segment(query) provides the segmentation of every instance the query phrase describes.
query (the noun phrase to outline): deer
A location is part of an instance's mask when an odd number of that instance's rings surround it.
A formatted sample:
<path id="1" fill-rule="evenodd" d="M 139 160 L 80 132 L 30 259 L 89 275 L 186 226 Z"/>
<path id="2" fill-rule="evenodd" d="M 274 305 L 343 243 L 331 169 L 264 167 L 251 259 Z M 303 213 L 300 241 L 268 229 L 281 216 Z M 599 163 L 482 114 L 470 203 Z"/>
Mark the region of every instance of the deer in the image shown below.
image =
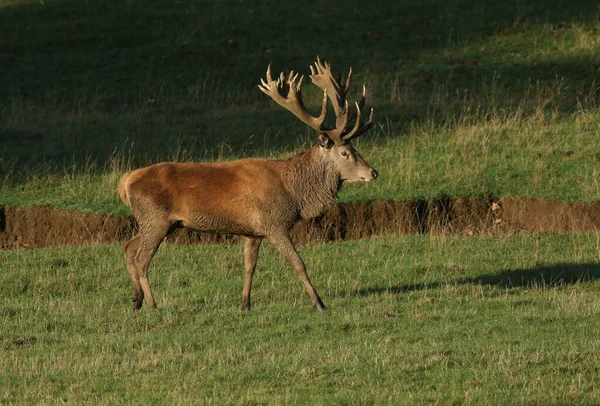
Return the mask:
<path id="1" fill-rule="evenodd" d="M 140 310 L 145 298 L 148 309 L 156 308 L 148 277 L 149 264 L 164 238 L 178 228 L 185 227 L 204 232 L 240 235 L 243 240 L 244 266 L 241 310 L 249 310 L 252 282 L 262 241 L 266 238 L 298 274 L 310 297 L 313 307 L 321 311 L 327 309 L 308 276 L 305 265 L 290 237 L 290 230 L 298 221 L 315 217 L 337 202 L 339 190 L 344 183 L 375 180 L 379 175 L 352 146 L 350 141 L 370 130 L 373 123 L 373 107 L 366 119 L 362 113 L 366 96 L 366 89 L 363 85 L 362 96 L 351 111 L 346 100 L 351 82 L 352 69 L 350 68 L 343 86 L 333 76 L 330 64 L 318 58 L 310 67 L 312 83 L 323 91 L 320 115 L 315 116 L 308 112 L 303 102 L 301 89 L 304 77 L 291 71 L 287 77 L 282 72 L 276 80 L 272 79 L 270 63 L 258 87 L 264 93 L 318 133 L 318 144 L 285 160 L 249 158 L 225 162 L 198 163 L 194 162 L 183 163 L 165 162 L 128 172 L 121 179 L 118 185 L 118 193 L 123 202 L 129 206 L 139 228 L 134 237 L 122 244 L 133 289 L 134 310 Z M 335 115 L 335 126 L 326 124 L 328 99 L 332 104 Z"/>

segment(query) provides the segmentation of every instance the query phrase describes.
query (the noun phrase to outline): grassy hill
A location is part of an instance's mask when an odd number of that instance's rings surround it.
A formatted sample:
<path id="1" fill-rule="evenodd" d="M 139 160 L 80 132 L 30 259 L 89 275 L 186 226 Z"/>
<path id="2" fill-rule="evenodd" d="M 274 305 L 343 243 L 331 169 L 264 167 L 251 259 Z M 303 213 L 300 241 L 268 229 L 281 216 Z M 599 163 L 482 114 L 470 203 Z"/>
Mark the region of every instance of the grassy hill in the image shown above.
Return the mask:
<path id="1" fill-rule="evenodd" d="M 377 182 L 344 188 L 342 200 L 433 198 L 470 195 L 535 197 L 578 202 L 600 201 L 600 24 L 600 6 L 589 1 L 467 0 L 283 2 L 151 0 L 0 0 L 0 205 L 49 205 L 125 215 L 128 211 L 116 196 L 116 183 L 125 170 L 165 160 L 224 160 L 250 156 L 284 158 L 313 143 L 316 136 L 287 112 L 267 99 L 256 87 L 270 62 L 275 71 L 292 69 L 305 73 L 317 54 L 328 59 L 338 73 L 353 68 L 357 90 L 364 81 L 377 122 L 369 134 L 358 139 L 357 148 L 381 173 Z M 340 404 L 599 404 L 599 320 L 599 235 L 522 234 L 503 236 L 388 236 L 300 248 L 310 274 L 330 311 L 314 312 L 297 276 L 267 242 L 262 250 L 253 290 L 253 311 L 238 311 L 242 282 L 242 254 L 238 245 L 188 247 L 165 244 L 158 252 L 150 270 L 159 310 L 131 312 L 131 288 L 119 245 L 0 251 L 0 402 L 11 403 Z M 319 91 L 305 87 L 308 109 L 317 109 Z"/>
<path id="2" fill-rule="evenodd" d="M 598 97 L 600 80 L 600 8 L 585 1 L 467 1 L 379 2 L 373 5 L 349 1 L 284 3 L 232 1 L 29 1 L 0 0 L 0 148 L 0 204 L 52 204 L 56 206 L 124 214 L 114 191 L 117 179 L 127 169 L 165 160 L 220 160 L 251 156 L 284 157 L 314 142 L 315 135 L 287 112 L 267 99 L 256 87 L 270 62 L 276 71 L 293 69 L 305 73 L 317 54 L 329 60 L 337 73 L 355 69 L 355 96 L 364 82 L 368 89 L 368 101 L 375 109 L 376 126 L 357 145 L 382 176 L 376 183 L 347 189 L 341 199 L 399 199 L 465 195 L 522 196 L 586 202 L 599 200 L 597 163 L 600 159 Z M 307 85 L 305 95 L 310 108 L 316 108 L 319 92 Z"/>

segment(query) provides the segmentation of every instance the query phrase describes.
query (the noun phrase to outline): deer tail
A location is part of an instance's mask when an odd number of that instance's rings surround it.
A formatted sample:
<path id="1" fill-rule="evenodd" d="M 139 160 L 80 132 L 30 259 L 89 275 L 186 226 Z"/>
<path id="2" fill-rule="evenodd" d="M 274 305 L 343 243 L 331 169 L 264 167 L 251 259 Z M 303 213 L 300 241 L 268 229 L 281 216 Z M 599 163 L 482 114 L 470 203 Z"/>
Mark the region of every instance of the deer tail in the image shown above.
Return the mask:
<path id="1" fill-rule="evenodd" d="M 118 192 L 121 199 L 126 205 L 130 206 L 129 196 L 128 191 L 129 193 L 129 179 L 131 172 L 127 172 L 123 176 L 119 182 L 118 187 Z"/>

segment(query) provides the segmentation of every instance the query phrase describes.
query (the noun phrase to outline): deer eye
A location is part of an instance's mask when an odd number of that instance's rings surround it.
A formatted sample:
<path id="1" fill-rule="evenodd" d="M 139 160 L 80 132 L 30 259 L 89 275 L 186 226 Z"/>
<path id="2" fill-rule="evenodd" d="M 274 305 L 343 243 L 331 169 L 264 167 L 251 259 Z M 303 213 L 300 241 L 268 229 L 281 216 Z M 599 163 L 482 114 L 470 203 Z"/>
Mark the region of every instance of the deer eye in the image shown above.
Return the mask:
<path id="1" fill-rule="evenodd" d="M 346 151 L 342 151 L 341 154 L 343 157 L 348 157 L 348 152 Z"/>

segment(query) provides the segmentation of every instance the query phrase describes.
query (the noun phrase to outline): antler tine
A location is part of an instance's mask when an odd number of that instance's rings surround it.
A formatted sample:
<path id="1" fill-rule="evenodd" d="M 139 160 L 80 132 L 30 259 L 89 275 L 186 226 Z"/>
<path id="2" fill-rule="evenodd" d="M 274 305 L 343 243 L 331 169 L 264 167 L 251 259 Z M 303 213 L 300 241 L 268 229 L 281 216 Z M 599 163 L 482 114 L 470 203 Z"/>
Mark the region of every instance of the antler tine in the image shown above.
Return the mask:
<path id="1" fill-rule="evenodd" d="M 273 85 L 275 85 L 276 90 L 278 86 L 278 81 L 274 81 L 272 78 L 271 73 L 271 65 L 269 64 L 267 68 L 266 77 L 266 82 L 265 79 L 261 78 L 261 85 L 258 85 L 259 89 L 264 93 L 270 96 L 273 91 Z M 278 89 L 277 91 L 279 94 Z"/>
<path id="2" fill-rule="evenodd" d="M 269 64 L 267 68 L 267 71 L 266 76 L 267 82 L 272 82 L 271 71 L 271 64 Z M 261 80 L 262 82 L 262 79 Z"/>
<path id="3" fill-rule="evenodd" d="M 348 102 L 344 100 L 344 108 L 342 111 L 342 116 L 337 118 L 336 123 L 336 129 L 332 130 L 332 132 L 339 133 L 340 135 L 344 133 L 343 132 L 349 120 L 349 113 Z"/>
<path id="4" fill-rule="evenodd" d="M 342 134 L 342 139 L 347 139 L 351 138 L 353 134 L 357 131 L 360 125 L 361 115 L 361 111 L 357 102 L 355 102 L 356 110 L 356 114 L 355 112 L 356 118 L 355 124 L 353 128 L 353 129 L 347 132 Z"/>
<path id="5" fill-rule="evenodd" d="M 351 84 L 352 68 L 351 66 L 349 69 L 348 76 L 347 75 L 344 91 L 346 94 L 349 90 Z"/>
<path id="6" fill-rule="evenodd" d="M 363 89 L 360 101 L 357 104 L 357 111 L 362 110 L 363 107 L 366 100 L 366 88 L 363 84 Z M 358 113 L 354 112 L 350 114 L 350 121 L 354 119 L 357 115 L 357 114 Z"/>
<path id="7" fill-rule="evenodd" d="M 330 70 L 330 64 L 327 62 L 325 62 L 325 64 L 322 63 L 319 56 L 317 56 L 317 60 L 315 63 L 315 65 L 319 74 L 323 74 L 326 70 Z"/>
<path id="8" fill-rule="evenodd" d="M 373 123 L 373 117 L 374 111 L 371 107 L 369 116 L 365 122 L 359 125 L 360 121 L 360 110 L 358 110 L 357 116 L 357 120 L 354 127 L 352 131 L 342 137 L 344 141 L 348 141 L 359 136 L 363 134 L 370 129 Z M 358 102 L 357 105 L 358 108 Z"/>
<path id="9" fill-rule="evenodd" d="M 297 86 L 297 93 L 301 94 L 301 89 L 303 84 L 304 76 L 305 75 L 301 75 L 298 81 Z M 297 78 L 294 78 L 294 82 L 295 80 Z"/>
<path id="10" fill-rule="evenodd" d="M 291 83 L 295 82 L 298 76 L 298 73 L 295 73 L 293 70 L 289 73 L 288 77 L 287 82 L 291 84 Z"/>
<path id="11" fill-rule="evenodd" d="M 291 71 L 288 76 L 288 78 L 286 84 L 290 87 L 290 91 L 289 95 L 292 97 L 296 98 L 296 94 L 298 93 L 297 84 L 296 85 L 297 74 L 295 77 L 293 71 Z"/>

